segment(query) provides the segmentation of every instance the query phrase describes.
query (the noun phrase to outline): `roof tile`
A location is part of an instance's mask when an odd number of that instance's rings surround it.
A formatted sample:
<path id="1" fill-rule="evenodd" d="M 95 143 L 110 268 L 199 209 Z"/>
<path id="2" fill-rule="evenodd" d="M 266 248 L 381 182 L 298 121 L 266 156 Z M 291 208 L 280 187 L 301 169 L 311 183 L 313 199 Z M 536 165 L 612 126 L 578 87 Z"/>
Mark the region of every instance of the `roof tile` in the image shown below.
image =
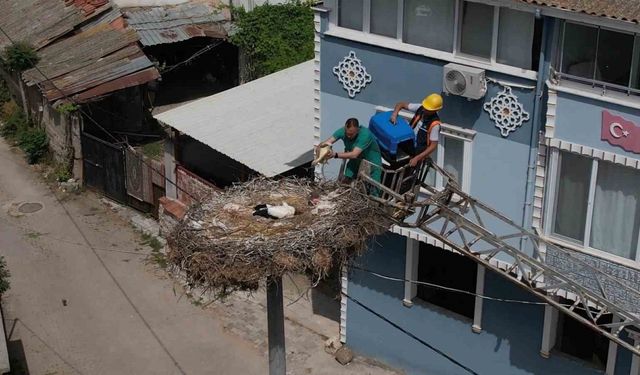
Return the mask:
<path id="1" fill-rule="evenodd" d="M 640 23 L 640 1 L 636 0 L 518 0 L 526 3 L 557 8 L 569 11 L 583 13 L 595 16 L 636 23 Z"/>

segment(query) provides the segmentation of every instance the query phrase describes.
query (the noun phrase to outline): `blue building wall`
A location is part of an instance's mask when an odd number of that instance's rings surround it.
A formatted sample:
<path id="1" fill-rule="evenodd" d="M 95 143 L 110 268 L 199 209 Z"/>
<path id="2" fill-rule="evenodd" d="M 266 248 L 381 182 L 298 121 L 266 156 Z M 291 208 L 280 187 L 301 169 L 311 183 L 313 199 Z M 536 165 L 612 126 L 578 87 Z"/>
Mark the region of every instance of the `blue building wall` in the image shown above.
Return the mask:
<path id="1" fill-rule="evenodd" d="M 419 300 L 410 308 L 403 306 L 404 284 L 380 279 L 363 271 L 351 270 L 348 280 L 348 294 L 481 374 L 598 374 L 602 372 L 569 357 L 554 354 L 549 360 L 540 356 L 543 321 L 543 306 L 519 305 L 485 301 L 481 334 L 471 332 L 471 321 Z M 321 138 L 326 139 L 350 117 L 356 117 L 365 125 L 374 113 L 376 106 L 392 107 L 398 101 L 419 102 L 429 92 L 442 92 L 442 68 L 447 62 L 377 47 L 331 36 L 323 36 L 321 42 Z M 490 83 L 485 99 L 473 102 L 457 96 L 445 96 L 445 107 L 441 112 L 441 119 L 446 123 L 476 131 L 473 147 L 470 193 L 518 223 L 523 221 L 529 153 L 537 148 L 531 139 L 533 122 L 535 90 L 513 88 L 514 93 L 533 118 L 505 139 L 481 106 L 503 88 Z M 347 344 L 357 352 L 378 358 L 391 365 L 406 369 L 409 374 L 465 374 L 460 368 L 349 300 L 347 310 Z M 559 93 L 556 137 L 619 153 L 623 151 L 600 141 L 600 113 L 597 109 L 601 104 Z M 391 233 L 377 238 L 370 250 L 358 260 L 362 267 L 388 275 L 404 279 L 406 238 Z M 350 98 L 331 70 L 353 50 L 374 79 L 354 99 Z M 485 294 L 495 297 L 534 301 L 533 296 L 491 271 L 486 271 Z M 629 374 L 631 356 L 628 351 L 618 350 L 616 374 Z M 512 83 L 534 86 L 537 82 L 487 71 L 488 77 Z M 613 112 L 639 123 L 640 113 L 608 105 Z M 334 162 L 324 170 L 329 178 L 337 175 L 338 163 Z M 593 123 L 593 130 L 580 127 L 581 123 Z M 326 15 L 322 22 L 322 32 L 326 27 Z M 339 143 L 336 148 L 340 152 L 343 146 Z"/>
<path id="2" fill-rule="evenodd" d="M 369 273 L 353 269 L 349 274 L 348 294 L 412 333 L 480 374 L 534 374 L 557 375 L 572 374 L 589 375 L 603 373 L 570 358 L 556 355 L 544 360 L 539 354 L 541 343 L 544 308 L 538 305 L 517 305 L 485 300 L 482 326 L 483 330 L 479 335 L 471 332 L 471 321 L 432 305 L 418 300 L 409 308 L 402 304 L 404 287 L 402 283 L 381 279 Z M 402 367 L 409 374 L 450 375 L 467 373 L 441 356 L 349 300 L 347 308 L 347 344 L 359 353 L 378 358 L 393 366 Z M 404 278 L 405 238 L 394 234 L 377 237 L 371 249 L 358 261 L 361 268 L 399 278 Z M 534 297 L 493 272 L 487 271 L 485 282 L 485 294 L 493 297 L 535 301 Z"/>
<path id="3" fill-rule="evenodd" d="M 376 106 L 392 107 L 399 101 L 420 102 L 427 93 L 442 92 L 443 67 L 446 62 L 368 45 L 325 35 L 321 42 L 321 139 L 327 139 L 337 129 L 343 126 L 347 118 L 354 117 L 364 124 L 368 124 L 369 119 L 375 112 Z M 533 121 L 529 120 L 507 138 L 501 136 L 500 131 L 482 108 L 483 104 L 503 89 L 498 85 L 490 83 L 485 99 L 472 101 L 456 96 L 444 96 L 444 109 L 440 113 L 443 122 L 477 132 L 473 144 L 470 192 L 474 197 L 488 204 L 516 222 L 523 223 L 527 174 Z M 353 99 L 349 97 L 332 70 L 350 51 L 354 51 L 372 77 L 372 81 Z M 535 90 L 512 88 L 526 110 L 533 117 Z M 529 86 L 535 86 L 535 81 L 488 72 L 488 77 L 505 82 Z M 337 175 L 340 163 L 334 160 L 325 169 L 326 176 L 330 178 Z M 342 151 L 342 144 L 338 143 L 335 150 Z"/>
<path id="4" fill-rule="evenodd" d="M 557 104 L 555 137 L 564 140 L 595 148 L 601 150 L 618 154 L 634 158 L 640 157 L 640 155 L 626 151 L 620 147 L 614 146 L 601 139 L 602 111 L 606 110 L 615 115 L 621 116 L 627 120 L 631 121 L 640 126 L 640 110 L 635 109 L 593 99 L 578 96 L 566 93 L 558 92 L 558 100 Z"/>

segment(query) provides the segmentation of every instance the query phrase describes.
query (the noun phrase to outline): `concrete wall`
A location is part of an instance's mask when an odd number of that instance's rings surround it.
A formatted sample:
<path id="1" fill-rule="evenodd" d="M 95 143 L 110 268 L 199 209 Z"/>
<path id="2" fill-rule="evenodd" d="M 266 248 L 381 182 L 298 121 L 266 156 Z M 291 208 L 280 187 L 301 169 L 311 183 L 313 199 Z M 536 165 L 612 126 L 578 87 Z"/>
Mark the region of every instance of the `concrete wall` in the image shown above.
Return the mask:
<path id="1" fill-rule="evenodd" d="M 582 375 L 601 374 L 601 372 L 572 359 L 554 353 L 548 360 L 540 356 L 544 308 L 538 305 L 520 305 L 489 301 L 484 302 L 482 333 L 476 334 L 471 331 L 471 321 L 446 310 L 416 299 L 410 308 L 403 305 L 403 283 L 381 279 L 363 271 L 353 270 L 349 275 L 348 294 L 412 333 L 480 374 L 578 374 Z M 347 344 L 357 352 L 378 358 L 391 365 L 403 368 L 410 374 L 450 375 L 467 373 L 440 355 L 426 347 L 349 300 L 347 308 Z M 357 262 L 363 268 L 394 277 L 404 278 L 405 237 L 389 234 L 377 238 L 368 252 Z M 493 297 L 535 301 L 534 297 L 491 271 L 487 271 L 485 279 L 485 294 Z M 621 371 L 628 366 L 629 359 L 622 354 L 619 358 Z"/>

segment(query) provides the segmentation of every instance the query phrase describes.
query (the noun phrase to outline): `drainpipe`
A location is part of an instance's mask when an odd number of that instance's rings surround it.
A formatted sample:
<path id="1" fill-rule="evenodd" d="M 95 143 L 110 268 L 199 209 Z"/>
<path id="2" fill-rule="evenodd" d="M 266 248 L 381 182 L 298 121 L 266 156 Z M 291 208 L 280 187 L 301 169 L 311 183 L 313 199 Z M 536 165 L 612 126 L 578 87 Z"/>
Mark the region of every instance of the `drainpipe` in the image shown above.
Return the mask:
<path id="1" fill-rule="evenodd" d="M 533 120 L 531 130 L 529 158 L 526 187 L 525 192 L 525 204 L 523 210 L 522 225 L 525 229 L 529 229 L 532 223 L 532 219 L 536 172 L 536 166 L 541 119 L 544 117 L 541 111 L 543 107 L 542 100 L 545 86 L 549 73 L 550 61 L 547 61 L 551 53 L 550 49 L 552 33 L 551 32 L 554 26 L 554 19 L 545 16 L 543 21 L 542 44 L 540 55 L 535 97 Z M 539 17 L 539 11 L 536 11 L 536 17 Z"/>

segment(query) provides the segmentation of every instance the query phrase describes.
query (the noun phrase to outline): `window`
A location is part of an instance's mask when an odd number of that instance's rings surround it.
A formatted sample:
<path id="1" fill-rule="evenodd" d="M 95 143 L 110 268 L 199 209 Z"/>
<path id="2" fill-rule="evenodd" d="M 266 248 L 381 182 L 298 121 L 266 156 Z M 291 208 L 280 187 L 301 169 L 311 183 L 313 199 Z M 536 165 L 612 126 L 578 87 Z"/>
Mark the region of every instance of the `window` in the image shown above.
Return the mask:
<path id="1" fill-rule="evenodd" d="M 453 178 L 461 185 L 462 185 L 464 174 L 463 175 L 464 152 L 464 141 L 456 138 L 446 137 L 445 135 L 443 144 L 444 151 L 443 168 L 452 175 Z"/>
<path id="2" fill-rule="evenodd" d="M 553 234 L 596 250 L 633 260 L 640 260 L 639 244 L 640 224 L 640 171 L 608 162 L 591 159 L 562 151 L 559 155 L 554 208 L 551 227 Z"/>
<path id="3" fill-rule="evenodd" d="M 370 0 L 371 8 L 370 13 L 371 17 L 370 24 L 370 33 L 392 37 L 396 38 L 398 30 L 397 26 L 398 24 L 398 4 L 397 0 Z"/>
<path id="4" fill-rule="evenodd" d="M 338 0 L 338 22 L 339 26 L 356 30 L 363 30 L 363 12 L 364 8 L 363 4 L 364 0 Z"/>
<path id="5" fill-rule="evenodd" d="M 455 1 L 449 0 L 404 0 L 404 14 L 403 41 L 407 43 L 426 47 L 441 51 L 452 52 L 453 48 L 455 17 Z"/>
<path id="6" fill-rule="evenodd" d="M 462 54 L 530 70 L 537 70 L 541 41 L 541 22 L 535 20 L 534 14 L 506 8 L 501 8 L 479 3 L 463 1 L 460 29 L 460 39 L 458 51 Z"/>
<path id="7" fill-rule="evenodd" d="M 475 293 L 476 288 L 477 266 L 475 262 L 465 257 L 431 245 L 420 243 L 418 261 L 418 280 L 434 284 L 467 291 Z M 473 320 L 475 303 L 475 297 L 471 295 L 456 293 L 423 285 L 418 285 L 417 292 L 417 298 L 446 309 Z"/>
<path id="8" fill-rule="evenodd" d="M 441 135 L 434 161 L 442 168 L 451 174 L 457 181 L 464 192 L 470 192 L 472 153 L 472 145 L 475 132 L 462 128 L 446 124 L 442 124 L 440 133 Z M 441 174 L 435 175 L 435 186 L 439 188 L 443 188 L 447 182 Z"/>
<path id="9" fill-rule="evenodd" d="M 562 48 L 559 67 L 561 75 L 567 77 L 589 82 L 599 82 L 604 83 L 606 87 L 617 89 L 623 91 L 640 88 L 638 69 L 639 39 L 637 34 L 619 32 L 603 28 L 567 22 L 564 25 Z"/>
<path id="10" fill-rule="evenodd" d="M 556 349 L 561 352 L 588 362 L 593 366 L 601 370 L 605 370 L 608 356 L 609 344 L 609 340 L 591 329 L 586 325 L 564 314 L 562 312 L 559 316 Z M 611 314 L 603 315 L 599 324 L 607 324 L 612 322 Z M 580 315 L 588 319 L 587 313 L 581 304 L 574 311 Z M 566 305 L 572 305 L 573 301 L 562 298 L 560 302 Z M 593 311 L 592 314 L 597 316 L 597 311 Z"/>
<path id="11" fill-rule="evenodd" d="M 471 55 L 489 59 L 492 53 L 493 28 L 494 18 L 494 7 L 489 5 L 464 1 L 462 12 L 460 52 Z"/>
<path id="12" fill-rule="evenodd" d="M 536 22 L 535 18 L 532 14 L 505 8 L 500 8 L 497 53 L 496 62 L 503 64 L 515 66 L 525 69 L 537 70 L 539 59 L 539 48 L 532 48 L 532 46 L 541 46 L 541 28 L 540 21 Z"/>
<path id="13" fill-rule="evenodd" d="M 339 26 L 396 39 L 401 38 L 402 42 L 452 54 L 451 58 L 458 54 L 464 57 L 479 59 L 486 63 L 507 65 L 533 71 L 537 70 L 541 43 L 542 20 L 535 18 L 534 13 L 525 12 L 464 0 L 338 0 L 338 14 L 337 21 Z M 640 86 L 640 73 L 633 76 Z"/>

